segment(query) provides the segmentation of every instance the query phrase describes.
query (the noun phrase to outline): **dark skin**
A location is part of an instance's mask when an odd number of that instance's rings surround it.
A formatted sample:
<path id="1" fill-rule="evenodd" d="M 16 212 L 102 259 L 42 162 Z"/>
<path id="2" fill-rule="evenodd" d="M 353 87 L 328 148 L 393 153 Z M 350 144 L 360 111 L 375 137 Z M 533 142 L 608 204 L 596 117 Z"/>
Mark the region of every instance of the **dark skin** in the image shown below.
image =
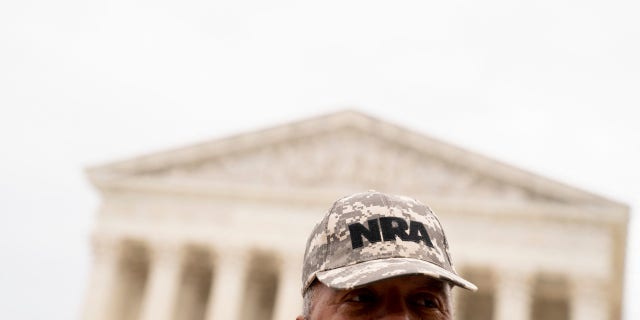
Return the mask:
<path id="1" fill-rule="evenodd" d="M 371 320 L 375 319 L 384 320 L 451 320 L 450 286 L 446 283 L 435 279 L 423 276 L 412 275 L 398 277 L 384 280 L 353 289 L 341 290 L 332 289 L 321 283 L 317 282 L 312 301 L 312 307 L 310 317 L 306 319 L 302 316 L 298 316 L 297 320 Z"/>

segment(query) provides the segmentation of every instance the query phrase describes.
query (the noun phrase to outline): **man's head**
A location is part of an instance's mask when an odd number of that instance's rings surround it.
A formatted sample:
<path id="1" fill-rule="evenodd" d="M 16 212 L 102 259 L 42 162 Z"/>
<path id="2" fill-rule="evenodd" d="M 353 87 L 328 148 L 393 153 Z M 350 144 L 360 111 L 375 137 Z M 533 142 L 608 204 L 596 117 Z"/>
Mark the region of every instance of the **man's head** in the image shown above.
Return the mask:
<path id="1" fill-rule="evenodd" d="M 429 208 L 410 198 L 371 191 L 349 196 L 338 200 L 311 233 L 307 243 L 303 269 L 303 293 L 305 297 L 305 320 L 344 319 L 362 319 L 373 314 L 386 315 L 391 311 L 404 310 L 410 319 L 450 319 L 449 288 L 453 285 L 476 291 L 476 286 L 458 276 L 451 260 L 448 244 L 439 220 Z M 424 316 L 425 312 L 439 316 Z M 422 308 L 423 303 L 427 305 L 429 310 Z M 390 291 L 398 294 L 389 295 Z"/>

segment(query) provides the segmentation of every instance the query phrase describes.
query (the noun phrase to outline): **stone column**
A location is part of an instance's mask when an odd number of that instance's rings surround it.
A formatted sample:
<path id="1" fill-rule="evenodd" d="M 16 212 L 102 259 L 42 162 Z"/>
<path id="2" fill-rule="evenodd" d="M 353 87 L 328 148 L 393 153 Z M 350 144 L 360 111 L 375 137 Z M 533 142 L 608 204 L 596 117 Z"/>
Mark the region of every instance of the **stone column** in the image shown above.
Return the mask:
<path id="1" fill-rule="evenodd" d="M 531 275 L 521 271 L 504 269 L 495 272 L 497 281 L 495 289 L 494 320 L 529 320 L 531 317 L 531 303 L 532 299 L 531 280 Z"/>
<path id="2" fill-rule="evenodd" d="M 605 320 L 609 319 L 609 306 L 610 300 L 605 286 L 601 282 L 591 277 L 586 276 L 579 279 L 572 279 L 572 287 L 570 301 L 570 320 L 581 320 L 585 319 L 594 320 Z"/>
<path id="3" fill-rule="evenodd" d="M 241 308 L 242 296 L 244 292 L 247 268 L 248 253 L 242 248 L 225 248 L 221 250 L 217 250 L 214 265 L 211 292 L 209 299 L 206 317 L 207 320 L 238 320 Z"/>
<path id="4" fill-rule="evenodd" d="M 176 295 L 179 288 L 183 256 L 183 252 L 179 245 L 169 243 L 155 243 L 151 249 L 150 273 L 143 298 L 141 320 L 167 320 L 172 319 L 176 300 Z"/>
<path id="5" fill-rule="evenodd" d="M 87 299 L 85 303 L 84 320 L 108 320 L 112 319 L 112 313 L 113 292 L 116 286 L 119 261 L 121 253 L 121 244 L 116 238 L 108 236 L 93 236 L 93 265 L 89 287 L 87 293 Z"/>
<path id="6" fill-rule="evenodd" d="M 461 290 L 466 290 L 461 288 L 456 287 L 452 287 L 451 292 L 450 299 L 451 301 L 450 305 L 452 314 L 453 315 L 452 319 L 459 319 L 462 313 L 461 308 L 461 301 L 462 297 Z"/>
<path id="7" fill-rule="evenodd" d="M 275 302 L 274 315 L 272 319 L 295 319 L 297 315 L 301 314 L 302 305 L 301 286 L 301 281 L 299 275 L 301 274 L 302 264 L 302 256 L 293 254 L 285 254 L 281 256 L 277 292 Z"/>

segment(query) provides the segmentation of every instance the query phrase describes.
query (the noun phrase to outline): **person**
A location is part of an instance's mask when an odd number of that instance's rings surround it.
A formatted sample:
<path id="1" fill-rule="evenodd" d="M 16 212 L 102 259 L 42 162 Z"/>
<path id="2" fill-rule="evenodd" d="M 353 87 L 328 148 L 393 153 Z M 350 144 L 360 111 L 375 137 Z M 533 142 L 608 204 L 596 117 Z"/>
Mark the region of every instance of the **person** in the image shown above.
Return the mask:
<path id="1" fill-rule="evenodd" d="M 411 198 L 372 191 L 351 195 L 337 200 L 328 212 L 312 231 L 308 239 L 304 256 L 302 281 L 303 313 L 296 320 L 313 320 L 426 319 L 452 320 L 451 288 L 455 285 L 475 292 L 477 286 L 457 275 L 452 261 L 447 240 L 439 220 L 430 208 Z"/>

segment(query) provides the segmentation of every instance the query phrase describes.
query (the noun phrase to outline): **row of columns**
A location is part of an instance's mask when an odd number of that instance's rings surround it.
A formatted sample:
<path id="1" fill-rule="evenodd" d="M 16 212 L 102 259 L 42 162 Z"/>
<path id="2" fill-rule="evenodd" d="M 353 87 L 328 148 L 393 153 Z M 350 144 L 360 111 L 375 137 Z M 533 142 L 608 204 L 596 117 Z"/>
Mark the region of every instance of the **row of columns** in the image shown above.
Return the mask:
<path id="1" fill-rule="evenodd" d="M 531 320 L 532 316 L 533 280 L 532 274 L 510 270 L 501 270 L 496 273 L 494 314 L 494 320 Z M 570 320 L 609 320 L 609 307 L 610 303 L 606 288 L 601 282 L 594 278 L 585 276 L 580 278 L 573 278 L 570 284 L 569 297 L 568 301 L 569 307 Z"/>
<path id="2" fill-rule="evenodd" d="M 149 248 L 150 253 L 149 270 L 140 312 L 140 320 L 171 320 L 179 292 L 183 262 L 185 258 L 184 247 L 173 243 L 157 243 Z M 242 297 L 247 275 L 250 256 L 249 251 L 242 248 L 226 248 L 215 251 L 215 271 L 211 283 L 205 318 L 207 320 L 231 320 L 240 318 Z M 122 242 L 112 239 L 94 239 L 94 265 L 85 307 L 84 320 L 115 320 L 113 298 L 118 278 L 118 268 L 123 247 Z M 277 294 L 275 300 L 273 319 L 295 319 L 301 304 L 298 277 L 301 257 L 284 255 L 280 259 Z"/>
<path id="3" fill-rule="evenodd" d="M 151 257 L 147 282 L 142 302 L 140 320 L 168 320 L 172 318 L 180 283 L 180 277 L 185 257 L 183 247 L 172 243 L 156 244 L 150 248 Z M 239 319 L 243 292 L 248 271 L 249 253 L 241 248 L 227 248 L 220 250 L 216 250 L 215 275 L 212 280 L 205 320 Z M 122 252 L 122 242 L 101 238 L 94 241 L 94 267 L 86 306 L 85 320 L 109 320 L 114 319 L 111 302 L 117 280 L 118 265 Z M 508 269 L 497 271 L 494 287 L 495 297 L 494 320 L 530 320 L 532 313 L 532 274 Z M 581 277 L 571 281 L 571 289 L 569 293 L 570 320 L 609 320 L 609 300 L 606 289 L 595 278 Z M 298 280 L 300 256 L 281 256 L 273 319 L 295 319 L 301 300 Z"/>

